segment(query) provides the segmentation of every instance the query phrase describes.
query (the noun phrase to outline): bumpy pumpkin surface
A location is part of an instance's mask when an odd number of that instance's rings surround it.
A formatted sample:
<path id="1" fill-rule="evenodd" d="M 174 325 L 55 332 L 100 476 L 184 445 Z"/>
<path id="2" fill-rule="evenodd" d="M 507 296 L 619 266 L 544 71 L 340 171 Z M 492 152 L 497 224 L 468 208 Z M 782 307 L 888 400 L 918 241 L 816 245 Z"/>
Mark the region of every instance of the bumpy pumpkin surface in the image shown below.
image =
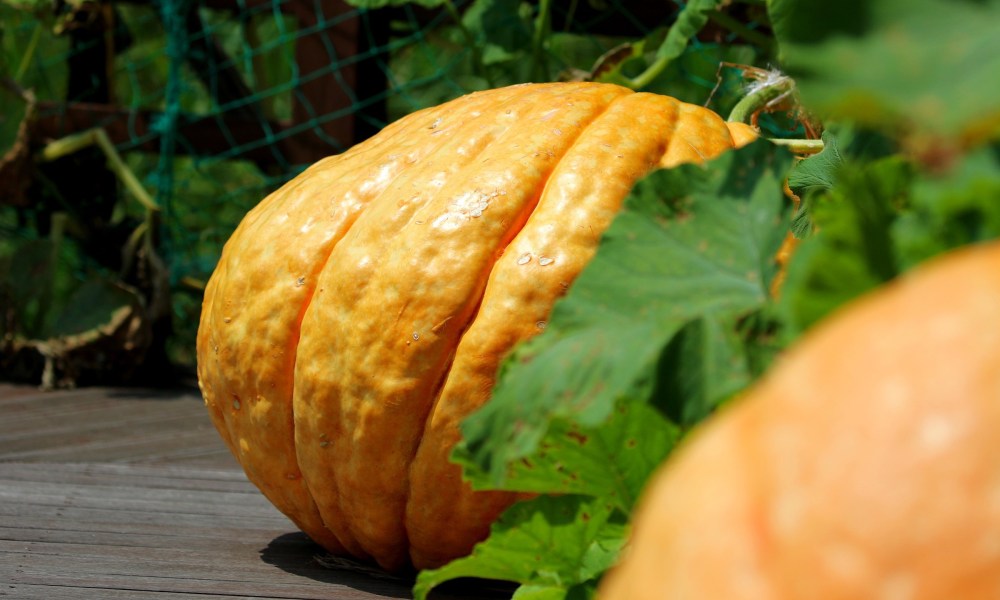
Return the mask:
<path id="1" fill-rule="evenodd" d="M 834 314 L 801 341 L 756 388 L 694 434 L 649 484 L 636 515 L 633 540 L 621 564 L 602 583 L 601 600 L 705 599 L 754 600 L 938 600 L 943 599 L 994 600 L 1000 595 L 1000 241 L 945 256 Z"/>
<path id="2" fill-rule="evenodd" d="M 388 570 L 435 566 L 468 552 L 515 497 L 507 493 L 472 493 L 447 457 L 459 436 L 458 422 L 488 399 L 498 364 L 513 345 L 541 331 L 552 307 L 588 261 L 632 184 L 654 167 L 701 161 L 754 137 L 746 126 L 725 123 L 713 112 L 669 98 L 592 82 L 524 85 L 471 94 L 398 120 L 373 138 L 340 155 L 320 161 L 267 198 L 248 214 L 226 245 L 205 294 L 197 347 L 200 386 L 214 423 L 252 482 L 305 532 L 331 552 L 373 560 Z"/>

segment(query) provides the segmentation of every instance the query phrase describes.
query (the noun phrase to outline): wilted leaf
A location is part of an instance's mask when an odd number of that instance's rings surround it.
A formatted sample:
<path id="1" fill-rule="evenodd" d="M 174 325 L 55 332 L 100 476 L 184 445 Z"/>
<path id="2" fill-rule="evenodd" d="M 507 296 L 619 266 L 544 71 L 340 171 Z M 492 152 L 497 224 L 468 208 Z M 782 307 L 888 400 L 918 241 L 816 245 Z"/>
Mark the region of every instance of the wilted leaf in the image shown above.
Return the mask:
<path id="1" fill-rule="evenodd" d="M 112 322 L 116 313 L 120 311 L 141 308 L 141 301 L 136 293 L 116 283 L 102 279 L 89 279 L 81 284 L 67 300 L 64 309 L 56 316 L 51 332 L 51 337 L 65 337 L 79 334 L 106 326 Z"/>

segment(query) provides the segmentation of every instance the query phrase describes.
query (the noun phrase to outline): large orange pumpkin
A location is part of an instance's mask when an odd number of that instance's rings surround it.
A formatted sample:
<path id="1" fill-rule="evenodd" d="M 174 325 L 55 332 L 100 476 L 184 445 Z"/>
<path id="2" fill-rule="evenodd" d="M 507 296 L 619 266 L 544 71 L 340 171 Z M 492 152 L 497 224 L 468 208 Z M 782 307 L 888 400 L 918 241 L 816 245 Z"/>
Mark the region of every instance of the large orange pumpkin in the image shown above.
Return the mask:
<path id="1" fill-rule="evenodd" d="M 513 345 L 543 329 L 550 310 L 595 252 L 598 241 L 635 181 L 654 167 L 704 160 L 754 137 L 747 126 L 725 123 L 711 111 L 665 97 L 597 83 L 526 84 L 472 94 L 398 120 L 373 138 L 342 154 L 323 159 L 264 200 L 248 214 L 228 242 L 206 290 L 197 343 L 199 383 L 214 423 L 252 482 L 301 529 L 331 552 L 374 561 L 388 570 L 437 566 L 467 552 L 488 533 L 489 525 L 516 497 L 508 493 L 472 493 L 447 457 L 459 436 L 458 422 L 488 399 L 498 364 Z"/>
<path id="2" fill-rule="evenodd" d="M 751 392 L 702 425 L 651 481 L 637 510 L 633 539 L 620 565 L 602 582 L 600 600 L 709 599 L 746 600 L 941 600 L 995 600 L 1000 598 L 1000 241 L 954 252 L 845 307 L 811 331 Z"/>

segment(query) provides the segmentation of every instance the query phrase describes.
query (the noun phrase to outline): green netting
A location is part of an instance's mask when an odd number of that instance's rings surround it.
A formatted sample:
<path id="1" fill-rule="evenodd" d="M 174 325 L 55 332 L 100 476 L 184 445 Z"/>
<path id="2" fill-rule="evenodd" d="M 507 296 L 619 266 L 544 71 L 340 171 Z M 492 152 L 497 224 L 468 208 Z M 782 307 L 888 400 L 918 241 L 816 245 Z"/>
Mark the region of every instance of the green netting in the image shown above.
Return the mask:
<path id="1" fill-rule="evenodd" d="M 173 317 L 173 360 L 191 363 L 201 285 L 215 266 L 222 244 L 249 208 L 316 159 L 342 151 L 401 116 L 475 90 L 522 82 L 586 77 L 601 55 L 631 43 L 636 57 L 618 66 L 618 78 L 634 77 L 646 68 L 684 3 L 613 0 L 453 0 L 433 9 L 411 4 L 366 10 L 327 0 L 167 0 L 144 2 L 0 0 L 2 55 L 0 75 L 37 97 L 36 121 L 42 123 L 32 147 L 90 126 L 105 128 L 125 162 L 160 206 L 155 247 L 169 269 Z M 49 276 L 62 279 L 52 286 L 56 297 L 78 281 L 109 274 L 121 276 L 121 266 L 73 236 L 77 228 L 99 234 L 121 228 L 120 239 L 109 234 L 110 256 L 144 218 L 144 209 L 119 182 L 98 173 L 106 159 L 90 148 L 67 166 L 64 159 L 32 171 L 26 200 L 0 204 L 1 254 L 13 256 L 20 240 L 49 238 L 53 213 L 70 216 Z M 643 88 L 727 112 L 735 102 L 741 83 L 739 71 L 719 68 L 723 63 L 758 64 L 770 57 L 761 1 L 726 3 L 678 58 Z M 19 116 L 9 94 L 0 93 L 0 151 L 12 146 Z"/>

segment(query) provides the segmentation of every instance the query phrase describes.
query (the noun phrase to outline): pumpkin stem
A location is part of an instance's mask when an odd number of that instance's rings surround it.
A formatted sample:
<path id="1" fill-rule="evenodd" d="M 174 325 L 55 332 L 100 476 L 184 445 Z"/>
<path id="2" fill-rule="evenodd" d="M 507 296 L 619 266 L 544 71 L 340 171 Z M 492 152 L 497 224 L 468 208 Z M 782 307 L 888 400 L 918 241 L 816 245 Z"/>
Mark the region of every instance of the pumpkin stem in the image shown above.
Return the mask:
<path id="1" fill-rule="evenodd" d="M 769 141 L 777 145 L 788 148 L 791 152 L 797 155 L 809 155 L 816 154 L 822 151 L 824 147 L 824 142 L 820 139 L 791 139 L 769 138 Z"/>
<path id="2" fill-rule="evenodd" d="M 794 82 L 790 77 L 776 72 L 775 75 L 756 82 L 749 88 L 749 93 L 735 105 L 729 116 L 729 121 L 740 122 L 755 126 L 758 114 L 786 97 L 794 91 Z"/>
<path id="3" fill-rule="evenodd" d="M 795 89 L 794 80 L 778 71 L 766 71 L 763 76 L 757 74 L 757 80 L 750 86 L 748 94 L 736 104 L 730 113 L 728 120 L 732 122 L 739 122 L 748 124 L 756 128 L 759 114 L 773 108 L 794 93 Z M 777 145 L 784 146 L 797 155 L 809 155 L 818 153 L 825 147 L 821 139 L 782 139 L 770 138 L 771 142 Z"/>

